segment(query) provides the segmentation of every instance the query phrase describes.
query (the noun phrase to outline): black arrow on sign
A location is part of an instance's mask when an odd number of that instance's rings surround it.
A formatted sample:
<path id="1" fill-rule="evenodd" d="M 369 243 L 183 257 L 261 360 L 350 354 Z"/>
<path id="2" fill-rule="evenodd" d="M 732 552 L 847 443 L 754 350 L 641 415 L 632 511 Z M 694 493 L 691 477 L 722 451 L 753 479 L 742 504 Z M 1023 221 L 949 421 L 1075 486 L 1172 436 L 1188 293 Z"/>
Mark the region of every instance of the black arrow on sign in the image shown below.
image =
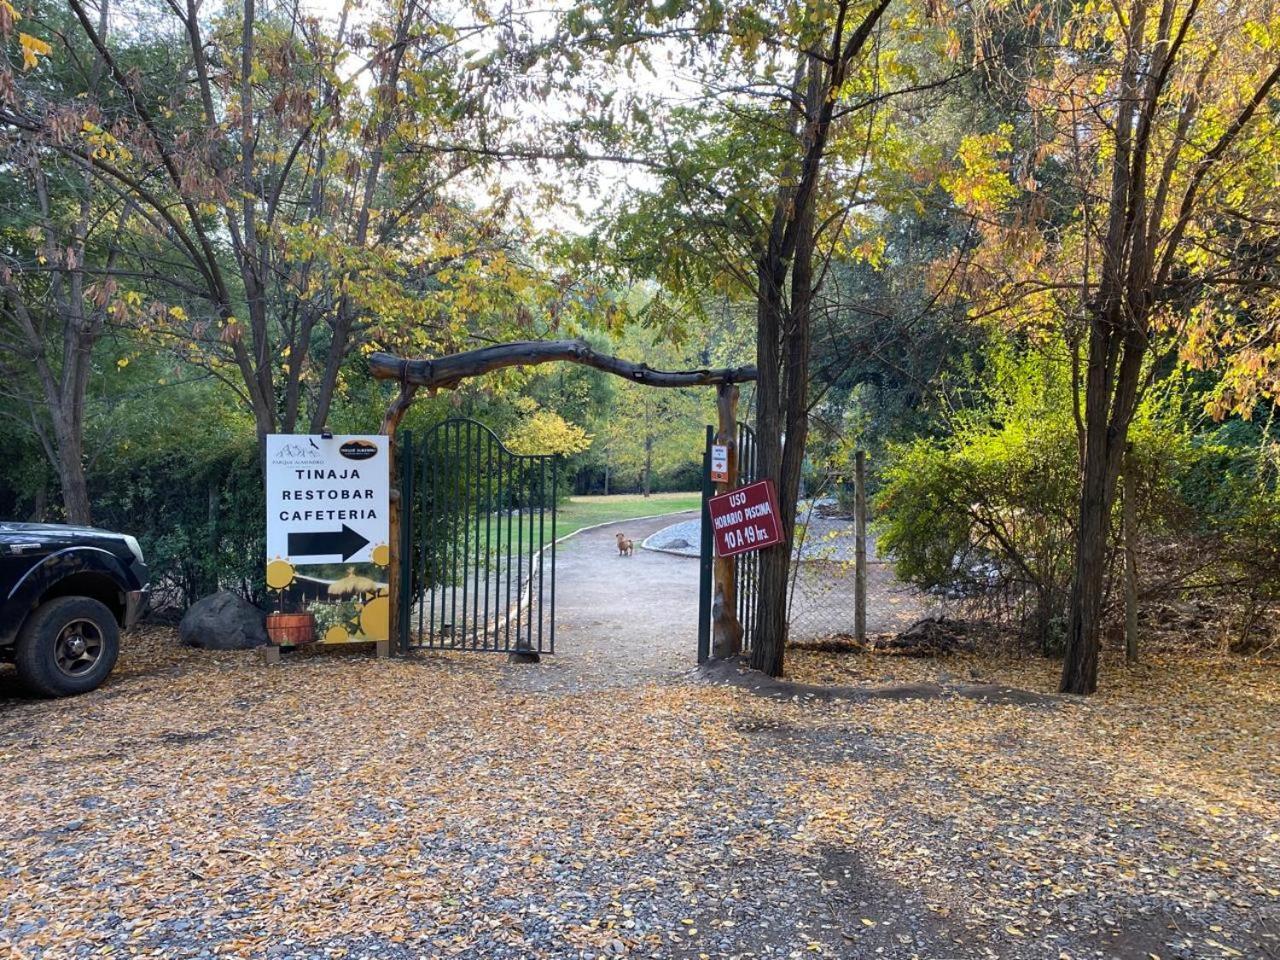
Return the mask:
<path id="1" fill-rule="evenodd" d="M 334 531 L 307 533 L 289 533 L 288 538 L 288 551 L 291 556 L 318 556 L 340 554 L 345 561 L 358 552 L 371 541 L 343 523 L 341 531 Z"/>

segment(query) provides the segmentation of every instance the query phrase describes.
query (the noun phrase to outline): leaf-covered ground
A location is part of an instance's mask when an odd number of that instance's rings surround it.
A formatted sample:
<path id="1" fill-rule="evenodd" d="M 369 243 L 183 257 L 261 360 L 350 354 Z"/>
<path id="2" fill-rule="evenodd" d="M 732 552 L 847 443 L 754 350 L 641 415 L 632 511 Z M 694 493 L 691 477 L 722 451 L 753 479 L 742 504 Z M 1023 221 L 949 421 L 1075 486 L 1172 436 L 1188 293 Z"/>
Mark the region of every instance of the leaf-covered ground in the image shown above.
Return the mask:
<path id="1" fill-rule="evenodd" d="M 1280 668 L 1245 659 L 1156 659 L 1134 670 L 1106 662 L 1101 695 L 1034 706 L 955 699 L 837 701 L 779 700 L 699 681 L 692 673 L 687 560 L 654 553 L 616 560 L 608 528 L 579 536 L 561 551 L 558 656 L 530 666 L 469 654 L 376 661 L 358 652 L 296 655 L 269 669 L 254 654 L 183 651 L 167 629 L 131 635 L 116 674 L 104 688 L 75 700 L 32 701 L 14 697 L 11 673 L 0 674 L 0 957 L 558 957 L 1145 958 L 1280 957 Z M 1054 663 L 955 657 L 929 662 L 793 651 L 795 678 L 829 685 L 986 679 L 1043 692 L 1055 688 Z"/>
<path id="2" fill-rule="evenodd" d="M 1274 956 L 1280 948 L 1280 783 L 1277 778 L 1277 678 L 1275 670 L 1241 661 L 1155 664 L 1131 676 L 1112 668 L 1110 689 L 1097 699 L 1045 708 L 954 701 L 780 702 L 690 680 L 597 690 L 521 689 L 522 678 L 557 667 L 434 656 L 384 663 L 358 656 L 309 656 L 266 670 L 251 655 L 178 651 L 165 630 L 135 636 L 114 682 L 90 696 L 58 702 L 4 701 L 0 714 L 0 951 L 15 956 L 600 956 L 1171 957 Z M 848 681 L 851 664 L 867 682 L 961 667 L 796 652 L 796 674 Z M 998 679 L 1046 687 L 1052 667 L 1031 662 Z"/>

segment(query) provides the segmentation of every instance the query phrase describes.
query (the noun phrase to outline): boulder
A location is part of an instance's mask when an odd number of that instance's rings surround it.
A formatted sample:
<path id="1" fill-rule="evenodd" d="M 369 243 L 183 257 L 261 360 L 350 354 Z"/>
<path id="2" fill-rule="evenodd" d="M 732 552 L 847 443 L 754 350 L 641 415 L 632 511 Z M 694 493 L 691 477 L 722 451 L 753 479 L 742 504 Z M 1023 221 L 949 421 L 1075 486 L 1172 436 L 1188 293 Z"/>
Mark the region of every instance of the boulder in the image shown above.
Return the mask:
<path id="1" fill-rule="evenodd" d="M 540 654 L 534 650 L 527 639 L 519 639 L 515 648 L 509 653 L 508 660 L 511 663 L 540 663 Z"/>
<path id="2" fill-rule="evenodd" d="M 677 538 L 666 542 L 661 545 L 661 549 L 687 549 L 691 547 L 691 544 L 686 540 L 682 538 Z"/>
<path id="3" fill-rule="evenodd" d="M 265 628 L 265 616 L 263 612 L 236 594 L 224 590 L 201 599 L 191 606 L 183 617 L 178 628 L 180 642 L 188 646 L 216 650 L 234 650 L 255 648 L 270 643 Z"/>

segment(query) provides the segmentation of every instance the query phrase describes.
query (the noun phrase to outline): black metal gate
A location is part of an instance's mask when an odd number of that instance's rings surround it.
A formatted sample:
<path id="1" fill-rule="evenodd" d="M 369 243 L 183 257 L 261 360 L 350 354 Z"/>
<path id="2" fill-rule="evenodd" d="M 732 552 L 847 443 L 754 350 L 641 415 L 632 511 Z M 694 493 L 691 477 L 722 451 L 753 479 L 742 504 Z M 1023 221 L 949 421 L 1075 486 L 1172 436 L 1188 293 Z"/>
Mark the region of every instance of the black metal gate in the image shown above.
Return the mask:
<path id="1" fill-rule="evenodd" d="M 714 427 L 707 425 L 702 477 L 701 551 L 698 661 L 703 663 L 710 657 L 712 626 L 713 557 L 713 540 L 708 502 L 714 494 L 714 487 L 710 479 L 711 451 L 716 432 Z M 734 557 L 737 617 L 743 628 L 742 652 L 747 653 L 754 647 L 758 628 L 757 603 L 760 556 L 758 550 Z M 753 482 L 758 478 L 758 453 L 754 429 L 741 422 L 737 424 L 736 444 L 739 486 Z"/>
<path id="2" fill-rule="evenodd" d="M 404 601 L 399 608 L 401 649 L 422 648 L 476 651 L 554 653 L 555 600 L 556 498 L 559 480 L 559 456 L 512 453 L 488 427 L 472 419 L 451 418 L 429 429 L 418 443 L 406 430 L 400 451 L 402 504 L 401 567 Z"/>

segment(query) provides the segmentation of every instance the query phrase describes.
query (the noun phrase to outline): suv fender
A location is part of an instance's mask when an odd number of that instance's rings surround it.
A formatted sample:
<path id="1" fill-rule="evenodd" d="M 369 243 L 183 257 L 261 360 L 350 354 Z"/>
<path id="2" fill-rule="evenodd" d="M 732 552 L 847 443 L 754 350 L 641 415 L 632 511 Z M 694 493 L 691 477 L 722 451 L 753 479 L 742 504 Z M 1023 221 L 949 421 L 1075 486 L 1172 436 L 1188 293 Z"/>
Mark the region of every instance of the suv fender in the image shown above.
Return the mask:
<path id="1" fill-rule="evenodd" d="M 4 609 L 8 614 L 0 624 L 0 643 L 12 642 L 26 619 L 43 600 L 66 595 L 88 596 L 101 602 L 110 610 L 120 625 L 126 618 L 126 598 L 119 585 L 131 581 L 121 561 L 107 550 L 92 546 L 73 546 L 54 552 L 26 572 L 11 588 Z"/>

